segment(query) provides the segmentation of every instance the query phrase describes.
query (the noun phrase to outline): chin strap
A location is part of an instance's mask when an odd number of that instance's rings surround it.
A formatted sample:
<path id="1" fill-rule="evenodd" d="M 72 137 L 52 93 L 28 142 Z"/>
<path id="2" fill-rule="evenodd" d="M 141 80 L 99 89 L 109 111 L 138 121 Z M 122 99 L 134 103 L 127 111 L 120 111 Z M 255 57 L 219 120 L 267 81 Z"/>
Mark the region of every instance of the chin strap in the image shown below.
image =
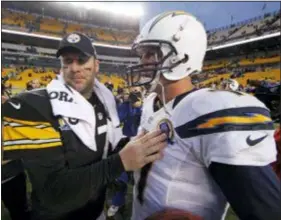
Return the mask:
<path id="1" fill-rule="evenodd" d="M 161 89 L 161 94 L 163 107 L 165 112 L 171 117 L 171 115 L 166 106 L 165 90 L 165 88 L 161 82 L 159 80 L 158 85 L 160 85 Z"/>
<path id="2" fill-rule="evenodd" d="M 159 83 L 161 82 L 159 82 L 160 80 L 160 74 L 161 74 L 159 70 L 156 74 L 155 78 L 154 79 L 150 84 L 150 86 L 148 92 L 150 93 L 154 91 Z"/>
<path id="3" fill-rule="evenodd" d="M 160 81 L 160 76 L 161 72 L 159 70 L 156 75 L 154 80 L 153 80 L 149 89 L 149 93 L 153 92 L 156 88 L 158 84 L 161 88 L 161 92 L 160 96 L 161 95 L 163 107 L 165 112 L 170 116 L 171 116 L 171 115 L 168 110 L 166 106 L 165 89 L 165 88 L 161 82 Z"/>

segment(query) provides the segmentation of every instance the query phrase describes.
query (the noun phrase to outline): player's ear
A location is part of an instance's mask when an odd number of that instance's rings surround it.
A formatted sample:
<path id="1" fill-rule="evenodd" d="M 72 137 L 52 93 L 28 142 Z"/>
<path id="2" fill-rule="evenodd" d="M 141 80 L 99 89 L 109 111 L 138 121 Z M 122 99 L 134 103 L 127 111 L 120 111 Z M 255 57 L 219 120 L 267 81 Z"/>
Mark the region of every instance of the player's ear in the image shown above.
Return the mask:
<path id="1" fill-rule="evenodd" d="M 98 59 L 94 58 L 94 69 L 95 73 L 98 73 L 99 71 L 99 63 L 100 63 Z"/>

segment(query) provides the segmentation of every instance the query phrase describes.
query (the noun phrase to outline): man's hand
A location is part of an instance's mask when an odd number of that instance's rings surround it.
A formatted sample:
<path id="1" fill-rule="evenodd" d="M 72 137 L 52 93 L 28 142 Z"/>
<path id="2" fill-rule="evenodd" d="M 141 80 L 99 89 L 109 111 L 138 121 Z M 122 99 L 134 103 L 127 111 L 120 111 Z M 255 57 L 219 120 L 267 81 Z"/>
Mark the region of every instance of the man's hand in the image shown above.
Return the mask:
<path id="1" fill-rule="evenodd" d="M 167 146 L 167 138 L 166 134 L 161 132 L 162 131 L 158 130 L 144 134 L 144 131 L 126 145 L 119 153 L 120 156 L 123 164 L 126 171 L 133 171 L 141 168 L 145 165 L 154 161 L 157 160 L 161 159 L 163 156 L 162 150 Z"/>

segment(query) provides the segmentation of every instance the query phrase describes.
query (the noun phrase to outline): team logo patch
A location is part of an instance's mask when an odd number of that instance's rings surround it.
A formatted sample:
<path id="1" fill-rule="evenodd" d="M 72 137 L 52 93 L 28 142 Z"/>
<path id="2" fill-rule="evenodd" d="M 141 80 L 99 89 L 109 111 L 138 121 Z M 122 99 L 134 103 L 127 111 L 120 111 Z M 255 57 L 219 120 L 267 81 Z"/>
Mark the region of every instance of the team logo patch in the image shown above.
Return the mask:
<path id="1" fill-rule="evenodd" d="M 67 37 L 67 41 L 70 43 L 78 43 L 81 39 L 79 35 L 77 34 L 72 34 Z"/>
<path id="2" fill-rule="evenodd" d="M 169 144 L 173 144 L 174 142 L 173 143 L 174 135 L 174 129 L 172 123 L 169 119 L 162 119 L 158 124 L 158 126 L 157 126 L 162 132 L 166 133 L 166 134 L 168 138 L 168 142 Z"/>

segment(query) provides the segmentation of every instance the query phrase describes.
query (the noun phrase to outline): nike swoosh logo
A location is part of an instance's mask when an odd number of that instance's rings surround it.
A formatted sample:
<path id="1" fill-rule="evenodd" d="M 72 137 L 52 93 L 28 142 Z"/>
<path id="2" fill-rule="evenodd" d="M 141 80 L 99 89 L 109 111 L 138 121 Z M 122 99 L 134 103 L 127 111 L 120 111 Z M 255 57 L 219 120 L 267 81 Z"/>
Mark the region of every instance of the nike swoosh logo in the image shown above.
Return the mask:
<path id="1" fill-rule="evenodd" d="M 253 146 L 259 143 L 265 139 L 268 135 L 266 135 L 257 139 L 252 140 L 251 138 L 250 140 L 250 135 L 249 135 L 246 140 L 246 141 L 249 146 Z"/>
<path id="2" fill-rule="evenodd" d="M 11 102 L 8 103 L 11 104 L 14 108 L 18 110 L 19 109 L 21 108 L 21 104 L 20 103 L 16 104 Z"/>

